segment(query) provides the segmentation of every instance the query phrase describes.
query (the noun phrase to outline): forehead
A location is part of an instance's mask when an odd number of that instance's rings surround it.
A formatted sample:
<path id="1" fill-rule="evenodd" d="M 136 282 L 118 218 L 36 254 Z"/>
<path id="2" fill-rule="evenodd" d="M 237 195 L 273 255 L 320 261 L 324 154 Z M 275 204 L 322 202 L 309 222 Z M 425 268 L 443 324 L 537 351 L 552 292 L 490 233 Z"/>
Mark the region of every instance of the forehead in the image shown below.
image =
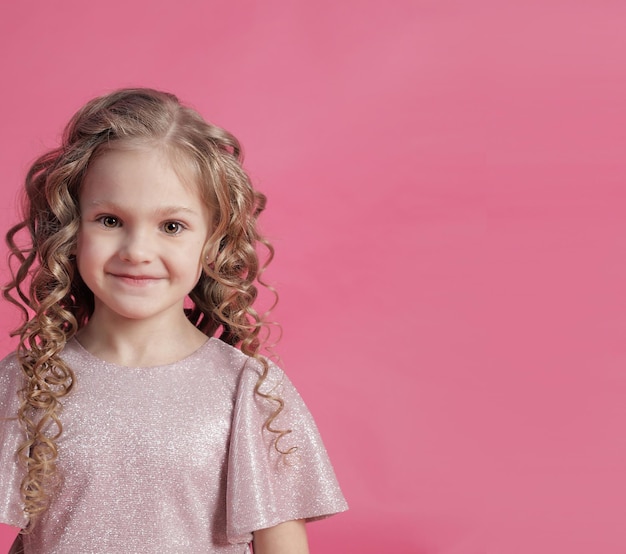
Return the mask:
<path id="1" fill-rule="evenodd" d="M 80 190 L 80 200 L 83 207 L 87 204 L 102 204 L 107 202 L 132 205 L 136 210 L 146 206 L 154 207 L 159 204 L 178 204 L 182 203 L 199 210 L 206 209 L 206 205 L 199 192 L 199 188 L 194 181 L 174 164 L 164 149 L 149 146 L 131 147 L 123 147 L 108 148 L 99 153 L 89 166 Z"/>
<path id="2" fill-rule="evenodd" d="M 100 148 L 90 162 L 85 178 L 89 178 L 95 171 L 102 171 L 103 166 L 115 166 L 123 158 L 130 159 L 134 157 L 138 160 L 150 157 L 152 165 L 169 173 L 174 172 L 181 185 L 187 188 L 196 190 L 203 194 L 202 188 L 199 183 L 200 179 L 196 167 L 189 155 L 183 152 L 178 148 L 169 145 L 162 141 L 149 141 L 137 139 L 113 141 Z M 145 164 L 142 169 L 147 170 Z"/>

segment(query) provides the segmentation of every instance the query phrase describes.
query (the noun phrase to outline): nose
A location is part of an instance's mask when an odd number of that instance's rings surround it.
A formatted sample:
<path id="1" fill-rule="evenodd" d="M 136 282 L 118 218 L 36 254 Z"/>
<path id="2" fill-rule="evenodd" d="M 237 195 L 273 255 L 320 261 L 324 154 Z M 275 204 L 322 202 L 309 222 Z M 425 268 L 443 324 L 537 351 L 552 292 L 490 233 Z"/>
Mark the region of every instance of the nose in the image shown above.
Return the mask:
<path id="1" fill-rule="evenodd" d="M 119 255 L 122 260 L 129 263 L 138 264 L 148 262 L 152 260 L 154 256 L 154 247 L 148 233 L 138 229 L 129 230 L 125 233 L 119 249 Z"/>

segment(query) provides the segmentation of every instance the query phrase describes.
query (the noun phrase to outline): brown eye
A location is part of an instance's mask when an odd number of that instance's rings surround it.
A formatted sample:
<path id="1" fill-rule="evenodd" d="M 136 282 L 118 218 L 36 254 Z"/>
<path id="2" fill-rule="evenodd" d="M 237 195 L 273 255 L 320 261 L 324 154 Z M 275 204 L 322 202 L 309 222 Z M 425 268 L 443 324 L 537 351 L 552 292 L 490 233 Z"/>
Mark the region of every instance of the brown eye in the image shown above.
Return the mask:
<path id="1" fill-rule="evenodd" d="M 104 227 L 110 228 L 114 228 L 118 226 L 119 226 L 119 219 L 113 216 L 104 216 L 100 219 Z"/>
<path id="2" fill-rule="evenodd" d="M 164 224 L 163 229 L 166 234 L 172 235 L 176 235 L 180 233 L 183 229 L 183 226 L 178 222 L 172 221 Z"/>

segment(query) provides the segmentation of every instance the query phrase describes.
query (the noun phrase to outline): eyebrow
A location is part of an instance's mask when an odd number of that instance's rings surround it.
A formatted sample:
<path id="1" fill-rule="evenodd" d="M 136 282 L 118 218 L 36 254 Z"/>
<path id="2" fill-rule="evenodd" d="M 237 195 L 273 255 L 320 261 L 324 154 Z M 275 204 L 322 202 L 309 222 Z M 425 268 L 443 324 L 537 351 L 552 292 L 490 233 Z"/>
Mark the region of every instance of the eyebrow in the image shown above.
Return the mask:
<path id="1" fill-rule="evenodd" d="M 165 206 L 154 211 L 155 215 L 162 217 L 167 217 L 178 214 L 201 215 L 201 210 L 195 210 L 186 206 L 178 206 L 174 205 L 172 206 Z M 114 212 L 123 212 L 127 210 L 122 206 L 103 199 L 97 199 L 88 203 L 88 207 L 97 208 Z"/>

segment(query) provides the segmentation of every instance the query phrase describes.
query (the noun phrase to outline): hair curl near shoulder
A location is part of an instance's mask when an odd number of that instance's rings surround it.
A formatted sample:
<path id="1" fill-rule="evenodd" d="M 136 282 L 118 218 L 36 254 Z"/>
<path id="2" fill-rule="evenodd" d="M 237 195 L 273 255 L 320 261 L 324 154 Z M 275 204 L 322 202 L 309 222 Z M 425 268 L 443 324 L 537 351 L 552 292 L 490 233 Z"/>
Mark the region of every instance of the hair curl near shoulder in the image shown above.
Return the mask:
<path id="1" fill-rule="evenodd" d="M 242 152 L 238 140 L 225 130 L 205 122 L 197 112 L 182 105 L 174 95 L 149 89 L 123 89 L 90 101 L 73 116 L 64 132 L 61 146 L 36 159 L 26 177 L 22 221 L 9 230 L 6 238 L 10 251 L 11 280 L 4 290 L 4 297 L 21 309 L 25 321 L 13 334 L 19 336 L 17 357 L 27 381 L 18 415 L 27 437 L 17 453 L 26 470 L 22 491 L 30 528 L 46 509 L 57 482 L 57 440 L 63 431 L 60 415 L 62 398 L 70 392 L 76 380 L 73 370 L 63 362 L 60 355 L 66 343 L 89 319 L 94 309 L 93 295 L 80 278 L 74 256 L 80 220 L 79 192 L 90 163 L 100 154 L 121 144 L 147 144 L 164 149 L 179 170 L 191 175 L 214 216 L 214 231 L 205 246 L 202 277 L 190 295 L 193 305 L 188 314 L 190 321 L 204 333 L 236 346 L 261 363 L 262 371 L 254 393 L 275 402 L 276 407 L 263 427 L 276 435 L 275 448 L 281 452 L 277 442 L 290 431 L 273 428 L 272 423 L 283 408 L 283 399 L 259 390 L 269 371 L 268 361 L 260 355 L 266 323 L 253 306 L 260 285 L 267 286 L 260 276 L 273 256 L 273 247 L 257 231 L 256 220 L 265 207 L 265 196 L 253 188 L 242 166 Z M 260 244 L 268 250 L 267 262 L 261 264 L 257 251 Z M 23 234 L 27 235 L 27 246 L 19 245 Z"/>

